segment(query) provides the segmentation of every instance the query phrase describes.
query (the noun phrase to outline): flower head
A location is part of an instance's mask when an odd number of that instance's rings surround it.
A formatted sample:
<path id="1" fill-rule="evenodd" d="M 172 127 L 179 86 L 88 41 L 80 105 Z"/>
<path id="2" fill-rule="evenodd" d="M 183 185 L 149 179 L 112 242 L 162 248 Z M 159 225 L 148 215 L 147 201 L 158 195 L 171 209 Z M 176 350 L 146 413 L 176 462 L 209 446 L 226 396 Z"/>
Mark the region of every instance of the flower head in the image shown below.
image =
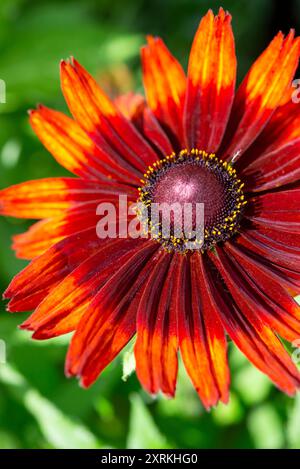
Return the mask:
<path id="1" fill-rule="evenodd" d="M 33 332 L 34 339 L 46 339 L 74 331 L 66 361 L 66 375 L 79 377 L 83 386 L 90 386 L 135 334 L 136 373 L 144 388 L 153 395 L 160 391 L 169 396 L 175 395 L 179 351 L 189 375 L 205 407 L 209 408 L 219 401 L 227 402 L 229 391 L 229 371 L 227 359 L 227 335 L 258 369 L 265 373 L 282 390 L 292 396 L 300 385 L 300 375 L 279 338 L 292 342 L 300 337 L 300 308 L 292 297 L 300 293 L 300 158 L 300 115 L 298 106 L 291 101 L 293 77 L 298 64 L 300 45 L 292 30 L 285 38 L 280 32 L 253 65 L 236 92 L 236 55 L 230 15 L 221 9 L 216 17 L 210 10 L 200 23 L 190 53 L 187 75 L 160 38 L 148 37 L 148 44 L 142 48 L 142 65 L 146 98 L 132 94 L 112 101 L 75 59 L 61 62 L 62 89 L 73 118 L 42 106 L 30 112 L 30 122 L 38 137 L 58 162 L 78 177 L 44 179 L 20 184 L 0 191 L 0 208 L 3 215 L 40 220 L 25 233 L 15 236 L 13 245 L 19 257 L 32 260 L 13 280 L 3 296 L 10 299 L 9 312 L 35 310 L 21 327 Z M 97 209 L 100 203 L 118 205 L 120 195 L 125 195 L 132 206 L 140 202 L 146 211 L 146 225 L 154 237 L 121 237 L 98 239 L 96 227 L 99 220 Z M 197 203 L 204 206 L 202 243 L 192 249 L 185 238 L 175 234 L 175 214 L 170 217 L 170 236 L 165 236 L 161 227 L 167 215 L 164 211 L 155 223 L 150 207 L 155 203 L 182 206 L 192 204 L 191 227 L 195 225 Z"/>

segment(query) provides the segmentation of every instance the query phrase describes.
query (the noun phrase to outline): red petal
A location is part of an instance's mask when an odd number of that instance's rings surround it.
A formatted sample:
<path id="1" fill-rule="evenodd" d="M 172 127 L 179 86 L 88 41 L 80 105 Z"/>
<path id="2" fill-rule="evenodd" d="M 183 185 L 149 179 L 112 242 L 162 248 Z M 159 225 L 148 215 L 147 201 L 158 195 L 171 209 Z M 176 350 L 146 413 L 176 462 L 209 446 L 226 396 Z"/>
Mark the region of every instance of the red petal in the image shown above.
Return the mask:
<path id="1" fill-rule="evenodd" d="M 208 409 L 216 404 L 220 399 L 224 402 L 228 402 L 229 374 L 226 355 L 226 341 L 223 327 L 220 322 L 218 315 L 205 288 L 203 283 L 205 275 L 201 255 L 196 253 L 191 256 L 190 263 L 190 267 L 186 265 L 184 288 L 185 295 L 183 295 L 181 306 L 179 310 L 178 323 L 178 328 L 180 348 L 184 364 L 204 406 Z M 189 292 L 191 292 L 191 298 L 189 298 Z"/>
<path id="2" fill-rule="evenodd" d="M 299 264 L 299 253 L 293 249 L 271 240 L 271 239 L 255 230 L 249 230 L 241 233 L 238 242 L 248 247 L 255 252 L 259 254 L 274 263 L 289 269 L 299 272 L 300 271 Z"/>
<path id="3" fill-rule="evenodd" d="M 178 347 L 177 332 L 177 323 L 176 312 L 174 306 L 174 298 L 176 298 L 177 276 L 179 259 L 177 254 L 173 258 L 168 252 L 163 252 L 149 276 L 139 303 L 137 317 L 137 338 L 135 346 L 136 370 L 137 375 L 144 388 L 151 394 L 156 394 L 160 391 L 169 396 L 174 396 L 176 387 L 176 382 L 178 365 L 177 354 Z"/>
<path id="4" fill-rule="evenodd" d="M 123 163 L 128 169 L 131 167 L 134 173 L 143 172 L 147 166 L 156 161 L 157 157 L 155 153 L 149 145 L 138 132 L 131 122 L 122 115 L 114 104 L 99 87 L 94 79 L 73 59 L 71 63 L 61 62 L 61 79 L 64 96 L 73 115 L 79 123 L 88 133 L 94 141 L 101 143 L 103 138 L 110 147 L 116 149 L 122 157 Z"/>
<path id="5" fill-rule="evenodd" d="M 17 257 L 30 260 L 39 255 L 43 254 L 46 250 L 66 237 L 77 233 L 86 229 L 96 227 L 99 218 L 96 214 L 96 209 L 99 202 L 92 202 L 79 207 L 64 211 L 62 215 L 52 218 L 39 221 L 30 227 L 27 232 L 13 236 L 13 249 L 15 249 Z"/>
<path id="6" fill-rule="evenodd" d="M 185 109 L 185 127 L 188 144 L 190 148 L 203 149 L 208 152 L 217 152 L 225 131 L 233 101 L 236 77 L 236 61 L 234 39 L 231 24 L 231 16 L 221 8 L 219 13 L 215 18 L 211 9 L 201 21 L 193 43 L 189 60 L 187 93 Z"/>
<path id="7" fill-rule="evenodd" d="M 135 122 L 142 114 L 146 105 L 145 99 L 142 95 L 133 93 L 129 92 L 119 96 L 113 101 L 119 110 L 125 117 L 133 122 Z"/>
<path id="8" fill-rule="evenodd" d="M 256 224 L 255 229 L 261 234 L 280 244 L 285 251 L 290 252 L 294 250 L 296 254 L 300 252 L 300 235 L 295 232 L 287 232 L 284 230 L 278 230 L 275 228 L 270 228 L 269 226 L 265 226 L 261 224 Z"/>
<path id="9" fill-rule="evenodd" d="M 298 181 L 300 177 L 300 140 L 294 143 L 289 143 L 287 148 L 279 146 L 278 149 L 263 155 L 268 158 L 260 163 L 262 164 L 256 167 L 252 166 L 248 168 L 246 172 L 243 172 L 243 177 L 247 177 L 247 191 L 260 192 L 277 188 L 278 187 Z"/>
<path id="10" fill-rule="evenodd" d="M 5 292 L 3 297 L 12 299 L 8 306 L 10 311 L 24 311 L 28 310 L 27 304 L 30 302 L 32 297 L 42 291 L 51 289 L 85 260 L 95 252 L 103 245 L 107 244 L 110 240 L 98 240 L 96 231 L 94 228 L 66 238 L 48 250 L 41 256 L 36 258 L 24 269 L 18 274 L 14 278 Z M 34 307 L 38 305 L 39 301 Z"/>
<path id="11" fill-rule="evenodd" d="M 186 85 L 186 78 L 183 69 L 167 48 L 161 39 L 148 36 L 148 45 L 142 48 L 141 53 L 144 85 L 148 103 L 153 112 L 159 121 L 165 126 L 169 127 L 182 146 L 184 146 L 182 116 Z"/>
<path id="12" fill-rule="evenodd" d="M 39 106 L 37 110 L 30 111 L 30 122 L 38 137 L 48 150 L 61 165 L 78 176 L 90 179 L 104 179 L 111 178 L 122 181 L 129 180 L 123 173 L 123 169 L 114 163 L 106 153 L 95 145 L 95 144 L 87 135 L 75 121 L 61 113 L 47 108 L 43 106 Z"/>
<path id="13" fill-rule="evenodd" d="M 249 217 L 252 221 L 274 229 L 280 229 L 289 232 L 298 233 L 299 237 L 300 229 L 300 189 L 298 190 L 290 190 L 273 193 L 269 193 L 259 196 L 254 197 L 249 200 L 250 204 L 254 204 L 254 214 Z"/>
<path id="14" fill-rule="evenodd" d="M 263 53 L 257 60 L 251 68 L 241 85 L 236 95 L 222 151 L 224 155 L 230 157 L 241 155 L 253 142 L 261 132 L 278 106 L 280 105 L 283 97 L 291 86 L 291 82 L 298 65 L 300 43 L 298 38 L 294 40 L 294 33 L 292 30 L 285 40 L 281 32 L 278 34 Z"/>
<path id="15" fill-rule="evenodd" d="M 154 251 L 158 249 L 158 244 L 151 242 L 145 242 L 144 247 L 132 251 L 132 256 L 109 280 L 100 290 L 84 314 L 72 339 L 66 362 L 66 371 L 68 375 L 80 376 L 82 385 L 86 387 L 93 383 L 100 373 L 113 359 L 127 343 L 135 333 L 136 323 L 136 314 L 138 303 L 136 295 L 145 282 L 150 270 L 156 261 L 153 257 Z M 150 265 L 146 262 L 150 260 Z"/>
<path id="16" fill-rule="evenodd" d="M 127 195 L 132 198 L 136 198 L 136 190 L 125 185 L 114 183 L 100 182 L 68 178 L 47 178 L 25 182 L 0 191 L 0 214 L 22 218 L 39 219 L 57 216 L 61 215 L 63 210 L 82 205 L 87 202 L 96 201 L 118 200 L 119 195 Z"/>
<path id="17" fill-rule="evenodd" d="M 62 281 L 42 302 L 31 316 L 22 324 L 22 328 L 30 330 L 36 331 L 33 337 L 37 339 L 45 339 L 64 334 L 73 331 L 77 326 L 81 318 L 99 290 L 118 269 L 132 256 L 132 252 L 127 252 L 136 247 L 141 243 L 136 240 L 119 240 L 114 240 L 100 248 L 95 254 L 82 263 L 67 276 Z"/>
<path id="18" fill-rule="evenodd" d="M 259 137 L 240 160 L 238 163 L 238 168 L 242 177 L 247 178 L 247 189 L 253 191 L 264 191 L 269 189 L 276 188 L 284 184 L 289 184 L 295 182 L 299 179 L 300 173 L 300 116 L 299 107 L 291 101 L 289 103 L 278 108 L 264 130 Z"/>
<path id="19" fill-rule="evenodd" d="M 224 248 L 230 258 L 235 269 L 245 287 L 246 292 L 245 297 L 249 298 L 248 306 L 256 307 L 256 312 L 261 318 L 267 324 L 283 338 L 292 342 L 300 336 L 300 308 L 299 306 L 274 277 L 271 271 L 270 271 L 246 255 L 240 250 L 228 242 Z"/>
<path id="20" fill-rule="evenodd" d="M 173 154 L 173 148 L 171 144 L 169 139 L 161 127 L 154 115 L 150 109 L 146 108 L 143 115 L 143 132 L 146 137 L 156 146 L 163 156 L 167 156 Z"/>
<path id="21" fill-rule="evenodd" d="M 256 312 L 257 307 L 253 308 L 248 302 L 248 298 L 245 294 L 245 290 L 239 276 L 229 263 L 221 249 L 217 248 L 217 254 L 210 253 L 210 257 L 219 271 L 231 295 L 230 297 L 223 288 L 222 298 L 217 286 L 210 281 L 211 294 L 218 306 L 224 326 L 232 339 L 241 350 L 256 367 L 269 376 L 272 381 L 283 391 L 290 395 L 294 395 L 300 384 L 300 376 L 298 371 L 276 335 L 272 331 L 265 323 Z"/>
<path id="22" fill-rule="evenodd" d="M 237 244 L 242 247 L 243 251 L 245 248 L 249 254 L 262 264 L 267 266 L 267 268 L 272 270 L 280 279 L 281 283 L 285 285 L 288 289 L 296 294 L 300 288 L 300 276 L 299 261 L 295 263 L 293 255 L 286 252 L 286 249 L 282 249 L 282 245 L 272 246 L 272 241 L 265 236 L 261 236 L 261 233 L 254 230 L 248 230 L 247 232 L 243 232 L 237 239 Z M 271 245 L 267 244 L 271 241 Z"/>
<path id="23" fill-rule="evenodd" d="M 195 270 L 196 275 L 200 274 L 197 280 L 201 294 L 202 308 L 203 319 L 207 329 L 208 344 L 212 362 L 212 366 L 217 384 L 220 394 L 220 398 L 223 403 L 227 403 L 229 398 L 230 373 L 229 371 L 227 355 L 227 340 L 224 329 L 221 323 L 218 310 L 209 294 L 209 291 L 206 286 L 206 267 L 202 256 L 199 255 L 195 260 L 199 264 L 198 269 Z"/>

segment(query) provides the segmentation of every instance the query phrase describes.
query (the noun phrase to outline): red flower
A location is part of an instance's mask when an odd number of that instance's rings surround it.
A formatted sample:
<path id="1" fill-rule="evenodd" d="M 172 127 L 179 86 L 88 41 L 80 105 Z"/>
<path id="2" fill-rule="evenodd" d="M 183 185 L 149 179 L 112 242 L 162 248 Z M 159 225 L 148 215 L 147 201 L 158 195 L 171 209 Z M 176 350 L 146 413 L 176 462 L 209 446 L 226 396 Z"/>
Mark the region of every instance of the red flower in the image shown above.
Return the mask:
<path id="1" fill-rule="evenodd" d="M 80 377 L 83 386 L 89 386 L 135 334 L 136 372 L 144 388 L 153 394 L 161 391 L 170 396 L 175 395 L 178 350 L 181 355 L 187 371 L 205 407 L 209 408 L 219 401 L 228 402 L 229 372 L 227 360 L 226 333 L 255 366 L 265 373 L 282 390 L 291 395 L 295 393 L 300 381 L 300 375 L 278 337 L 291 342 L 300 337 L 300 311 L 292 296 L 300 293 L 300 118 L 299 107 L 291 101 L 291 84 L 298 62 L 300 45 L 292 30 L 286 38 L 280 32 L 252 67 L 236 93 L 236 58 L 230 15 L 221 10 L 215 18 L 211 11 L 202 19 L 192 46 L 187 75 L 160 39 L 151 37 L 142 51 L 143 74 L 147 103 L 140 96 L 130 95 L 112 102 L 76 60 L 61 63 L 62 90 L 74 119 L 42 106 L 30 113 L 31 125 L 42 142 L 60 164 L 79 178 L 53 178 L 23 183 L 0 192 L 1 214 L 41 220 L 23 234 L 14 237 L 14 247 L 19 258 L 34 259 L 11 283 L 4 296 L 11 299 L 8 308 L 10 312 L 36 310 L 21 327 L 33 331 L 34 339 L 46 339 L 74 331 L 66 362 L 66 374 Z M 157 239 L 98 239 L 95 227 L 99 219 L 95 209 L 101 201 L 117 203 L 119 194 L 126 194 L 130 202 L 201 202 L 205 204 L 205 240 L 202 249 L 194 251 L 185 248 L 185 240 L 165 240 L 160 233 Z"/>

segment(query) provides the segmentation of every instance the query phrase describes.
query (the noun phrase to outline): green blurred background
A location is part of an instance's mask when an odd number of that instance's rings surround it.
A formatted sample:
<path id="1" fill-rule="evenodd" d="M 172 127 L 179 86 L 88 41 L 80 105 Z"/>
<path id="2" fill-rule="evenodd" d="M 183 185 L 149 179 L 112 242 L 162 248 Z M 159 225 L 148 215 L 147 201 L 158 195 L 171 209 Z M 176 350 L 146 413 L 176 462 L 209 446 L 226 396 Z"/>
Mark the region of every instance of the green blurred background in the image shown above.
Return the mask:
<path id="1" fill-rule="evenodd" d="M 258 372 L 230 345 L 230 361 L 232 373 L 232 388 L 230 405 L 222 405 L 208 413 L 204 411 L 184 371 L 180 369 L 177 397 L 173 402 L 160 397 L 154 400 L 141 390 L 134 373 L 129 376 L 132 366 L 131 347 L 106 370 L 94 386 L 88 391 L 82 390 L 74 380 L 67 380 L 63 375 L 64 359 L 69 337 L 42 342 L 32 341 L 29 334 L 17 329 L 17 325 L 24 320 L 26 314 L 9 315 L 1 304 L 0 337 L 7 346 L 7 364 L 0 364 L 0 448 L 295 448 L 300 447 L 300 399 L 290 399 L 278 392 L 266 378 Z M 139 58 L 139 49 L 147 33 L 160 34 L 185 66 L 191 41 L 200 18 L 211 6 L 216 12 L 220 4 L 231 11 L 236 38 L 240 77 L 244 74 L 250 64 L 280 27 L 286 32 L 289 26 L 299 27 L 300 2 L 277 2 L 269 0 L 234 1 L 170 0 L 85 0 L 78 1 L 25 0 L 0 0 L 0 76 L 7 84 L 7 104 L 0 104 L 0 188 L 25 180 L 65 174 L 30 131 L 26 111 L 40 102 L 60 110 L 67 110 L 60 91 L 59 76 L 59 59 L 73 55 L 88 69 L 111 94 L 133 89 L 142 91 Z M 26 230 L 28 222 L 3 218 L 0 222 L 1 243 L 0 262 L 0 287 L 2 292 L 10 280 L 26 263 L 15 259 L 10 247 L 11 235 Z"/>

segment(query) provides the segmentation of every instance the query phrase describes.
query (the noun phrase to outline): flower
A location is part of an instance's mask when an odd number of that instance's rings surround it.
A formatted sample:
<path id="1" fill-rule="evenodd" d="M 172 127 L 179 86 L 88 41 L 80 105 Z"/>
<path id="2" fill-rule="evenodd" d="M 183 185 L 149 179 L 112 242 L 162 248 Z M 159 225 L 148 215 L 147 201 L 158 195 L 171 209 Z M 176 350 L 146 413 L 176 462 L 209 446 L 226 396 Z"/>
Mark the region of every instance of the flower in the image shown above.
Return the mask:
<path id="1" fill-rule="evenodd" d="M 300 375 L 280 339 L 292 342 L 300 337 L 300 310 L 293 297 L 300 292 L 300 164 L 300 115 L 298 106 L 292 101 L 292 81 L 298 64 L 300 43 L 292 31 L 285 37 L 280 32 L 253 65 L 236 92 L 236 55 L 230 15 L 221 9 L 216 17 L 210 10 L 200 23 L 190 53 L 187 75 L 160 38 L 148 37 L 148 44 L 141 49 L 146 102 L 142 96 L 130 94 L 111 101 L 75 59 L 61 62 L 61 88 L 74 119 L 42 106 L 30 112 L 30 122 L 38 137 L 59 163 L 78 177 L 45 179 L 27 182 L 2 190 L 0 194 L 0 208 L 3 215 L 40 220 L 25 233 L 15 236 L 13 245 L 18 257 L 32 259 L 29 265 L 13 279 L 3 297 L 10 299 L 8 311 L 34 311 L 21 327 L 33 331 L 34 339 L 46 339 L 74 331 L 66 360 L 66 375 L 79 377 L 84 387 L 91 385 L 136 333 L 135 354 L 137 375 L 144 388 L 151 394 L 162 392 L 170 397 L 175 395 L 179 351 L 188 374 L 206 409 L 228 400 L 230 376 L 227 358 L 227 335 L 256 367 L 264 373 L 284 392 L 292 396 L 300 385 Z M 119 195 L 126 195 L 130 203 L 141 202 L 145 207 L 154 202 L 204 204 L 204 243 L 200 249 L 189 249 L 184 238 L 164 238 L 159 227 L 155 238 L 135 238 L 98 239 L 95 228 L 99 219 L 96 209 L 100 202 L 117 204 Z M 153 229 L 153 220 L 147 211 L 147 227 Z"/>

